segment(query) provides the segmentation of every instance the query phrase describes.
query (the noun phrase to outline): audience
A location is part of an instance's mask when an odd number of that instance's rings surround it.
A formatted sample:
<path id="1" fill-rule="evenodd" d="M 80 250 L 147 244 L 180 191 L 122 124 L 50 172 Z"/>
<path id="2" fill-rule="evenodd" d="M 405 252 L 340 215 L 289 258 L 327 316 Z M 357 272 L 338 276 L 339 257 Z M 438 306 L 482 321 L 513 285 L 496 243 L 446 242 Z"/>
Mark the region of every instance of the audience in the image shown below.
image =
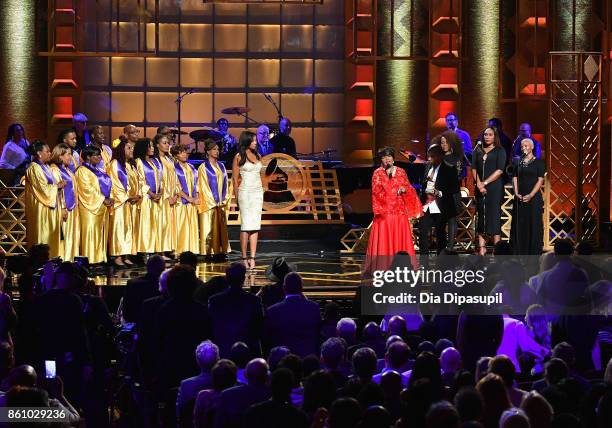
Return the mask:
<path id="1" fill-rule="evenodd" d="M 493 373 L 499 375 L 503 381 L 509 398 L 514 407 L 518 407 L 527 393 L 524 391 L 515 387 L 515 380 L 516 372 L 514 364 L 506 355 L 498 355 L 491 360 L 489 364 L 489 373 Z"/>
<path id="2" fill-rule="evenodd" d="M 198 393 L 194 408 L 193 421 L 194 428 L 203 428 L 212 427 L 215 415 L 219 405 L 221 393 L 225 390 L 236 385 L 236 375 L 237 369 L 235 364 L 231 361 L 226 359 L 222 359 L 215 364 L 211 371 L 211 376 L 212 388 L 203 390 Z"/>

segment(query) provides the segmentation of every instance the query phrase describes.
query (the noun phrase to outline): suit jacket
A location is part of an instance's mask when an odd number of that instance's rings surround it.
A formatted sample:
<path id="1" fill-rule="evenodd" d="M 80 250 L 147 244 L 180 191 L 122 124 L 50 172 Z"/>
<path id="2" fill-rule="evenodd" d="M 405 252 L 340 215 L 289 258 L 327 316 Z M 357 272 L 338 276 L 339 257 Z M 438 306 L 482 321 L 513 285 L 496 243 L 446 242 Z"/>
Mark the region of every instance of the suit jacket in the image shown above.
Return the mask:
<path id="1" fill-rule="evenodd" d="M 193 412 L 196 398 L 199 392 L 203 390 L 212 388 L 212 377 L 210 372 L 206 373 L 206 372 L 184 380 L 181 383 L 178 391 L 176 404 L 177 418 L 183 422 L 183 425 L 191 426 L 192 424 Z"/>
<path id="2" fill-rule="evenodd" d="M 270 348 L 283 345 L 288 347 L 293 353 L 303 357 L 312 354 L 318 355 L 319 338 L 321 323 L 320 309 L 318 304 L 308 300 L 302 296 L 288 296 L 283 301 L 273 305 L 267 309 L 265 324 L 265 329 L 266 333 L 265 337 Z"/>
<path id="3" fill-rule="evenodd" d="M 149 274 L 144 275 L 144 276 L 128 280 L 123 303 L 123 316 L 126 321 L 131 322 L 136 322 L 139 316 L 142 304 L 145 300 L 159 295 L 159 277 L 155 277 Z"/>
<path id="4" fill-rule="evenodd" d="M 443 218 L 451 218 L 457 215 L 457 208 L 455 204 L 453 195 L 459 192 L 459 182 L 455 168 L 442 161 L 440 165 L 434 186 L 436 190 L 442 192 L 442 196 L 436 199 Z M 429 164 L 425 167 L 425 172 L 422 179 L 420 196 L 422 204 L 424 205 L 427 198 L 426 191 L 427 178 L 433 165 Z"/>
<path id="5" fill-rule="evenodd" d="M 221 393 L 219 407 L 215 415 L 213 428 L 227 428 L 242 427 L 245 414 L 249 407 L 254 404 L 268 400 L 271 396 L 270 389 L 266 386 L 259 386 L 249 384 L 236 386 L 225 390 Z"/>
<path id="6" fill-rule="evenodd" d="M 261 332 L 264 316 L 262 303 L 260 298 L 241 289 L 234 289 L 230 288 L 222 292 L 212 296 L 209 301 L 209 311 L 212 321 L 213 335 L 213 342 L 218 345 L 221 358 L 227 358 L 232 345 L 238 341 L 245 342 L 249 347 L 253 356 L 261 354 Z"/>

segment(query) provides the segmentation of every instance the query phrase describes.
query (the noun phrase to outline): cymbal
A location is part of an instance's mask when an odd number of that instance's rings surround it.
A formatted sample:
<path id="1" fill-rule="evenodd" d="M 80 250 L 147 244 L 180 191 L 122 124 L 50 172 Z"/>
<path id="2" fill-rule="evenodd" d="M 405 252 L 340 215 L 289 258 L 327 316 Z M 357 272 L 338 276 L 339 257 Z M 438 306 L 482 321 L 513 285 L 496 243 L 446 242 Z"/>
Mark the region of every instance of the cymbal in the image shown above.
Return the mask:
<path id="1" fill-rule="evenodd" d="M 171 134 L 176 135 L 187 135 L 187 132 L 181 130 L 180 132 L 178 129 L 172 128 L 171 127 L 170 132 Z"/>
<path id="2" fill-rule="evenodd" d="M 213 129 L 202 129 L 198 130 L 195 130 L 189 133 L 189 135 L 193 140 L 198 141 L 203 141 L 207 139 L 218 140 L 223 139 L 223 134 Z"/>
<path id="3" fill-rule="evenodd" d="M 230 114 L 239 115 L 247 113 L 252 109 L 248 107 L 229 107 L 224 109 L 223 110 L 222 108 L 221 113 L 226 114 Z"/>

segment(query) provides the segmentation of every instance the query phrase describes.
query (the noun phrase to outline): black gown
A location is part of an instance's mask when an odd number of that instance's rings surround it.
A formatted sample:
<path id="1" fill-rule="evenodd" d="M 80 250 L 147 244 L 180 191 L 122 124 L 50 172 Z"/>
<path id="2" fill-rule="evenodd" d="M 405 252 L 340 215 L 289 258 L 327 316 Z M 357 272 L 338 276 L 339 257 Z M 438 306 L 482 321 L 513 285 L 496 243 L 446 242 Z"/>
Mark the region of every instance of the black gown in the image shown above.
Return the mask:
<path id="1" fill-rule="evenodd" d="M 516 255 L 541 255 L 543 246 L 543 198 L 539 190 L 534 197 L 528 203 L 520 202 L 515 197 L 513 208 L 511 230 L 511 243 Z M 535 185 L 538 179 L 544 177 L 544 162 L 540 159 L 534 159 L 525 164 L 514 161 L 514 166 L 515 176 L 517 177 L 519 194 L 524 196 L 530 193 Z"/>
<path id="2" fill-rule="evenodd" d="M 483 196 L 475 186 L 475 190 L 477 213 L 477 221 L 476 232 L 480 234 L 495 235 L 501 235 L 501 208 L 504 191 L 504 185 L 502 176 L 486 186 L 487 193 Z M 482 148 L 478 147 L 473 153 L 473 157 L 472 168 L 476 170 L 479 178 L 483 181 L 497 170 L 504 171 L 506 164 L 506 155 L 505 150 L 501 147 L 495 147 L 487 154 L 486 161 L 483 158 L 485 154 Z"/>

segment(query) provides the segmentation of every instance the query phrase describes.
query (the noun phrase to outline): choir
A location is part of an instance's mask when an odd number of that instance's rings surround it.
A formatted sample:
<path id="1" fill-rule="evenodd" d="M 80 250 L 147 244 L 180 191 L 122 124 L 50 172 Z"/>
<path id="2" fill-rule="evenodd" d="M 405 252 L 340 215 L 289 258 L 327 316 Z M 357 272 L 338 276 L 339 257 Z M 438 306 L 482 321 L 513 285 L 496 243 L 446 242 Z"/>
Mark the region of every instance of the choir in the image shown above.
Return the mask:
<path id="1" fill-rule="evenodd" d="M 131 255 L 157 253 L 166 258 L 187 251 L 208 256 L 223 257 L 230 251 L 227 227 L 227 218 L 232 192 L 226 169 L 218 160 L 220 147 L 212 141 L 207 142 L 207 157 L 198 170 L 188 162 L 187 148 L 179 144 L 171 147 L 169 137 L 159 134 L 154 139 L 134 138 L 133 126 L 127 126 L 125 134 L 112 142 L 112 148 L 104 144 L 104 133 L 102 127 L 95 127 L 90 131 L 91 141 L 78 154 L 75 147 L 75 133 L 71 130 L 62 133 L 52 152 L 47 144 L 37 141 L 28 146 L 32 162 L 27 169 L 24 179 L 28 246 L 40 243 L 48 243 L 52 256 L 71 261 L 78 256 L 86 256 L 91 264 L 111 262 L 120 267 L 132 265 Z"/>

